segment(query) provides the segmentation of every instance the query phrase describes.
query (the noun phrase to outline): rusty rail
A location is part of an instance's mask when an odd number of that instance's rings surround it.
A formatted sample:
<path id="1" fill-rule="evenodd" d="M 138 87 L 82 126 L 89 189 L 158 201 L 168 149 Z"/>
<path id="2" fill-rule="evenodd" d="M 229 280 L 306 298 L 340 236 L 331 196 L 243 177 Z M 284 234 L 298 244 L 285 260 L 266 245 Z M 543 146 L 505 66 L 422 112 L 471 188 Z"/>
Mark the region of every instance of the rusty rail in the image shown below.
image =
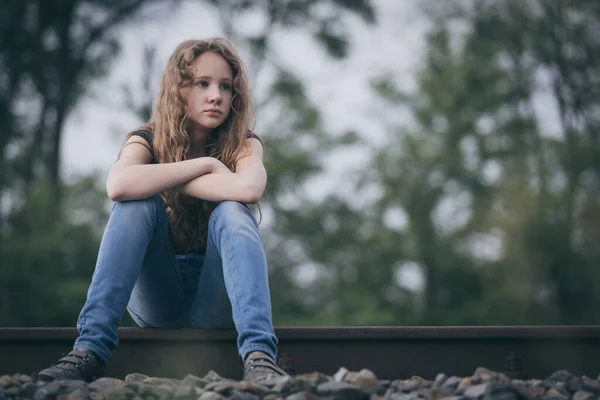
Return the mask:
<path id="1" fill-rule="evenodd" d="M 342 366 L 352 370 L 370 368 L 381 379 L 399 379 L 417 375 L 431 380 L 439 371 L 449 375 L 468 376 L 479 366 L 507 373 L 514 377 L 529 377 L 544 378 L 556 370 L 565 369 L 577 375 L 586 375 L 595 378 L 600 371 L 600 326 L 534 326 L 516 327 L 305 327 L 277 328 L 276 332 L 279 339 L 280 365 L 297 374 L 317 371 L 332 375 Z M 241 378 L 242 365 L 236 350 L 236 335 L 235 331 L 177 330 L 164 330 L 133 328 L 119 328 L 120 344 L 107 368 L 107 375 L 120 378 L 131 372 L 140 372 L 148 375 L 180 378 L 188 374 L 203 375 L 210 370 L 234 379 Z M 55 361 L 59 355 L 70 350 L 77 334 L 75 328 L 0 328 L 0 375 L 18 373 L 31 374 Z"/>

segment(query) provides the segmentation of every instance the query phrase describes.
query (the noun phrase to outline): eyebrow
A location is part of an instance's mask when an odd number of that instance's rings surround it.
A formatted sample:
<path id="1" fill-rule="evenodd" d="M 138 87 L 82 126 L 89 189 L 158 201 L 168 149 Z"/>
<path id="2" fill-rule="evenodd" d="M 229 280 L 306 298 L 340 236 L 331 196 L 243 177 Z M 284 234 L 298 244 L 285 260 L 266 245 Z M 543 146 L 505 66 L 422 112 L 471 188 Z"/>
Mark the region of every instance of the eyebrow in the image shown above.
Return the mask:
<path id="1" fill-rule="evenodd" d="M 212 77 L 208 76 L 201 76 L 199 77 L 195 77 L 196 80 L 205 79 L 205 80 L 209 80 L 213 79 Z M 228 77 L 224 77 L 226 78 L 222 78 L 221 81 L 232 81 L 232 79 Z"/>

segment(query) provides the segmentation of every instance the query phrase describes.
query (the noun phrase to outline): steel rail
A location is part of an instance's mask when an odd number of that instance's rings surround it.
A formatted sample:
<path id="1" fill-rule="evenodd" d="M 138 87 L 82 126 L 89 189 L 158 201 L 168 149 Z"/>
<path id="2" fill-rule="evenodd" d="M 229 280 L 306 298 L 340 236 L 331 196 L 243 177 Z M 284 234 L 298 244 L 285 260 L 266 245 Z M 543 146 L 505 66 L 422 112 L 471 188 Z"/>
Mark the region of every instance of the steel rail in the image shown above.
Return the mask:
<path id="1" fill-rule="evenodd" d="M 435 327 L 366 327 L 286 327 L 276 328 L 279 345 L 280 364 L 293 373 L 308 373 L 316 371 L 332 375 L 342 366 L 350 370 L 370 369 L 381 379 L 404 379 L 416 375 L 429 379 L 434 379 L 437 373 L 460 376 L 470 376 L 479 365 L 520 378 L 544 378 L 558 370 L 565 369 L 577 375 L 585 375 L 595 378 L 600 371 L 600 326 L 507 326 Z M 127 373 L 138 372 L 153 376 L 181 378 L 188 374 L 202 376 L 210 370 L 233 379 L 241 379 L 242 364 L 236 350 L 236 333 L 232 330 L 217 331 L 189 329 L 166 330 L 160 329 L 118 328 L 120 343 L 107 367 L 106 375 L 123 379 Z M 57 360 L 60 355 L 69 351 L 77 335 L 75 328 L 0 328 L 0 375 L 19 373 L 32 374 Z"/>

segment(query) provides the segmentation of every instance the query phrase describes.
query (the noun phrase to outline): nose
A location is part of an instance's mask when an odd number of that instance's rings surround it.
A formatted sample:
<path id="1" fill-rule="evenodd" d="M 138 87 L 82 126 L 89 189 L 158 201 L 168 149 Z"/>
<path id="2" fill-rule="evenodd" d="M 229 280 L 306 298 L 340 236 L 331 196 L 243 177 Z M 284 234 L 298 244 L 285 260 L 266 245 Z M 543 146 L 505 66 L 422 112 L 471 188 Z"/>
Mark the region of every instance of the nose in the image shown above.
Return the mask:
<path id="1" fill-rule="evenodd" d="M 221 98 L 221 94 L 219 88 L 215 85 L 211 85 L 210 89 L 209 89 L 207 94 L 208 98 L 209 103 L 216 103 L 220 102 Z"/>

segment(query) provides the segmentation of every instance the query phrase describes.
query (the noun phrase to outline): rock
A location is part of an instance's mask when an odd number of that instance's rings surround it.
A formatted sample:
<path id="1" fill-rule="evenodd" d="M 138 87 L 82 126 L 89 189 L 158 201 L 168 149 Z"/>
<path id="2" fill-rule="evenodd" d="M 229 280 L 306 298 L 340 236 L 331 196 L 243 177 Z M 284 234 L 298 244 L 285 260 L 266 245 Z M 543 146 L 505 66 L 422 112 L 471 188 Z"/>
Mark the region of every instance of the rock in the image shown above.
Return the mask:
<path id="1" fill-rule="evenodd" d="M 471 385 L 471 378 L 465 377 L 467 378 L 463 378 L 458 385 L 457 388 L 458 391 L 463 391 L 468 387 Z"/>
<path id="2" fill-rule="evenodd" d="M 222 380 L 224 379 L 215 372 L 216 371 L 210 370 L 205 376 L 203 379 L 208 382 L 213 382 Z"/>
<path id="3" fill-rule="evenodd" d="M 488 383 L 484 383 L 476 385 L 470 386 L 466 388 L 463 394 L 465 397 L 472 398 L 478 398 L 483 396 L 488 386 Z"/>
<path id="4" fill-rule="evenodd" d="M 88 385 L 89 388 L 102 392 L 106 390 L 117 388 L 125 385 L 125 381 L 120 380 L 114 378 L 104 377 L 99 379 L 98 379 Z"/>
<path id="5" fill-rule="evenodd" d="M 234 387 L 236 391 L 239 391 L 252 393 L 262 398 L 270 392 L 268 388 L 264 386 L 252 382 L 242 381 L 235 384 Z"/>
<path id="6" fill-rule="evenodd" d="M 260 397 L 252 393 L 248 392 L 239 392 L 235 391 L 230 395 L 228 396 L 228 400 L 259 400 L 263 397 Z M 267 400 L 267 396 L 263 398 Z M 280 398 L 282 397 L 278 397 L 276 398 Z"/>
<path id="7" fill-rule="evenodd" d="M 14 399 L 18 398 L 20 392 L 20 388 L 17 386 L 11 386 L 11 387 L 4 389 L 4 393 L 10 398 Z"/>
<path id="8" fill-rule="evenodd" d="M 46 400 L 55 399 L 61 392 L 61 385 L 60 381 L 53 381 L 37 388 L 33 397 L 34 400 Z"/>
<path id="9" fill-rule="evenodd" d="M 433 387 L 435 388 L 424 389 L 420 389 L 417 393 L 422 397 L 423 397 L 428 400 L 439 400 L 445 397 L 450 396 L 452 395 L 452 391 L 448 389 L 437 388 Z"/>
<path id="10" fill-rule="evenodd" d="M 438 373 L 440 374 L 437 374 L 433 384 L 434 387 L 439 387 L 445 382 L 447 378 L 446 374 L 442 373 Z"/>
<path id="11" fill-rule="evenodd" d="M 596 396 L 592 393 L 585 391 L 578 391 L 576 392 L 575 392 L 572 398 L 572 400 L 592 400 L 596 398 Z"/>
<path id="12" fill-rule="evenodd" d="M 419 382 L 420 383 L 425 383 L 428 381 L 420 376 L 414 375 L 410 378 L 410 380 Z"/>
<path id="13" fill-rule="evenodd" d="M 198 377 L 193 375 L 188 375 L 182 380 L 181 385 L 184 386 L 190 386 L 200 388 L 204 388 L 208 382 L 208 381 L 203 378 Z"/>
<path id="14" fill-rule="evenodd" d="M 226 397 L 223 396 L 218 393 L 214 392 L 206 391 L 208 392 L 204 392 L 198 399 L 199 400 L 226 400 Z"/>
<path id="15" fill-rule="evenodd" d="M 600 381 L 587 378 L 588 379 L 582 379 L 581 384 L 582 382 L 581 389 L 586 391 L 591 392 L 596 395 L 600 395 Z"/>
<path id="16" fill-rule="evenodd" d="M 125 382 L 138 382 L 145 381 L 143 380 L 150 378 L 147 375 L 139 373 L 130 373 L 132 374 L 128 374 L 125 378 Z"/>
<path id="17" fill-rule="evenodd" d="M 364 400 L 368 399 L 367 394 L 363 392 L 360 388 L 354 385 L 344 382 L 329 381 L 324 383 L 319 384 L 316 391 L 319 399 L 336 400 Z"/>
<path id="18" fill-rule="evenodd" d="M 554 388 L 550 388 L 545 394 L 544 398 L 547 400 L 565 400 L 569 398 L 568 395 L 567 395 L 560 391 Z"/>
<path id="19" fill-rule="evenodd" d="M 149 377 L 144 379 L 142 382 L 145 383 L 158 386 L 160 385 L 164 385 L 173 386 L 171 387 L 179 386 L 182 382 L 182 380 L 168 378 L 154 377 Z"/>
<path id="20" fill-rule="evenodd" d="M 377 388 L 377 378 L 373 372 L 367 369 L 361 369 L 358 373 L 352 372 L 347 373 L 343 379 L 343 381 L 360 387 L 367 388 Z"/>
<path id="21" fill-rule="evenodd" d="M 303 392 L 298 392 L 290 395 L 285 398 L 285 400 L 314 400 L 315 396 L 311 392 L 301 391 Z"/>
<path id="22" fill-rule="evenodd" d="M 317 386 L 323 383 L 327 382 L 332 379 L 327 376 L 318 372 L 312 372 L 314 373 L 298 375 L 295 378 L 299 391 L 304 391 L 313 392 L 316 390 Z"/>
<path id="23" fill-rule="evenodd" d="M 65 400 L 81 400 L 88 399 L 89 397 L 89 390 L 86 394 L 83 390 L 79 389 L 77 389 L 74 391 L 69 393 L 65 398 Z"/>
<path id="24" fill-rule="evenodd" d="M 452 376 L 448 378 L 443 382 L 443 386 L 446 386 L 454 389 L 457 388 L 460 383 L 462 379 L 461 377 L 453 376 Z"/>
<path id="25" fill-rule="evenodd" d="M 12 386 L 18 386 L 19 384 L 17 380 L 12 376 L 8 375 L 2 375 L 4 376 L 0 376 L 0 387 L 7 388 L 11 387 Z"/>
<path id="26" fill-rule="evenodd" d="M 349 370 L 343 367 L 341 367 L 333 376 L 333 380 L 337 382 L 341 382 L 343 381 L 345 376 L 350 372 Z"/>

